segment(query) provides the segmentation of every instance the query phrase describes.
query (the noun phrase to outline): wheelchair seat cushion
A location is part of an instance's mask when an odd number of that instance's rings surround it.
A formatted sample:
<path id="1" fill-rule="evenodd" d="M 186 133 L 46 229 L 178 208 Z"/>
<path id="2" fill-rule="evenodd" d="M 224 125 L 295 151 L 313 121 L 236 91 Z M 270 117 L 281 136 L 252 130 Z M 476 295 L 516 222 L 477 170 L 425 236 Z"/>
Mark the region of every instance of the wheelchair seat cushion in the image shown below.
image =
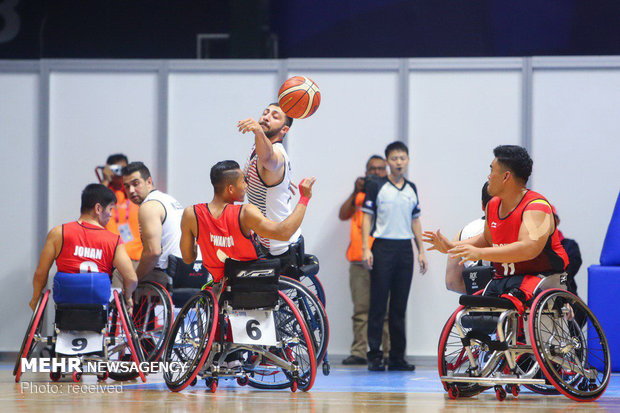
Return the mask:
<path id="1" fill-rule="evenodd" d="M 110 276 L 106 273 L 86 273 L 72 274 L 59 272 L 54 276 L 53 287 L 53 298 L 56 304 L 92 304 L 107 305 L 110 300 L 111 285 Z"/>
<path id="2" fill-rule="evenodd" d="M 278 286 L 279 276 L 276 270 L 280 265 L 280 259 L 244 261 L 239 261 L 228 259 L 225 262 L 225 275 L 228 285 L 227 290 L 222 297 L 235 309 L 273 308 L 279 300 Z"/>
<path id="3" fill-rule="evenodd" d="M 72 330 L 100 332 L 105 328 L 107 320 L 107 310 L 104 305 L 96 304 L 68 304 L 57 304 L 55 318 L 56 327 L 60 330 Z"/>
<path id="4" fill-rule="evenodd" d="M 485 296 L 473 295 L 461 295 L 459 301 L 460 304 L 469 307 L 486 307 L 506 309 L 516 309 L 515 305 L 510 300 L 502 298 Z"/>

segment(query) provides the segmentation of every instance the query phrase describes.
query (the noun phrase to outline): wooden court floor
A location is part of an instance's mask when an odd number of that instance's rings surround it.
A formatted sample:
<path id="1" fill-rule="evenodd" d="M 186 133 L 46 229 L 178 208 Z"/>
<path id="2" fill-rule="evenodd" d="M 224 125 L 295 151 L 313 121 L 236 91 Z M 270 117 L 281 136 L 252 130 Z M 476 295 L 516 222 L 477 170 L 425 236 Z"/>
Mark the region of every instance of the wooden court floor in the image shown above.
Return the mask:
<path id="1" fill-rule="evenodd" d="M 184 412 L 241 412 L 245 413 L 298 412 L 395 412 L 408 411 L 431 412 L 473 412 L 487 411 L 516 412 L 595 412 L 620 411 L 620 375 L 614 375 L 607 391 L 596 403 L 578 403 L 561 396 L 541 396 L 524 390 L 516 400 L 510 396 L 503 402 L 497 401 L 493 392 L 487 392 L 475 398 L 454 400 L 448 400 L 432 367 L 419 368 L 415 373 L 372 373 L 363 368 L 350 368 L 334 364 L 330 376 L 318 376 L 313 390 L 307 393 L 292 393 L 288 391 L 267 391 L 238 386 L 234 381 L 221 381 L 218 390 L 215 394 L 208 392 L 203 382 L 178 394 L 168 391 L 160 375 L 149 376 L 147 384 L 134 382 L 120 383 L 110 380 L 98 384 L 93 376 L 86 377 L 81 384 L 65 383 L 51 383 L 45 374 L 25 374 L 21 384 L 15 384 L 11 374 L 12 366 L 4 361 L 0 366 L 0 412 L 22 411 L 45 412 L 55 411 L 83 413 Z"/>

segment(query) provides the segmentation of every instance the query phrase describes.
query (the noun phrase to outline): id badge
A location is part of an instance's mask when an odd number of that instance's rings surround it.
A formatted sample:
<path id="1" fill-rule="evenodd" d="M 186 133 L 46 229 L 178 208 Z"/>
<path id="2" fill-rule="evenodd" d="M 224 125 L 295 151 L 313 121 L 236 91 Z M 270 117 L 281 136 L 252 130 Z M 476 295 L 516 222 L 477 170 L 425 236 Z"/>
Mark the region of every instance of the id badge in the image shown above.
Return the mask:
<path id="1" fill-rule="evenodd" d="M 124 243 L 129 243 L 127 242 L 133 241 L 134 238 L 132 234 L 128 223 L 123 223 L 125 224 L 119 224 L 118 226 L 118 230 L 121 237 Z"/>

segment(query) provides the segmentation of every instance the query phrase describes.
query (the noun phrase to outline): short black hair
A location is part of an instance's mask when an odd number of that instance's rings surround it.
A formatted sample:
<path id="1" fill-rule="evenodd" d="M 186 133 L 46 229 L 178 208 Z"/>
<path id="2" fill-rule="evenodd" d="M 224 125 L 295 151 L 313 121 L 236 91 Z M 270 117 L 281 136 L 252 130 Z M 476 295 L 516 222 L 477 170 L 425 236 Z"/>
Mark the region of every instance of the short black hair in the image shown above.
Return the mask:
<path id="1" fill-rule="evenodd" d="M 110 203 L 116 203 L 117 199 L 112 190 L 101 184 L 92 183 L 86 186 L 81 195 L 81 205 L 80 212 L 85 213 L 93 209 L 98 202 L 105 209 Z"/>
<path id="2" fill-rule="evenodd" d="M 285 125 L 291 128 L 293 123 L 293 118 L 289 117 L 285 112 Z M 280 107 L 279 103 L 277 102 L 273 103 L 271 103 L 267 106 L 273 106 Z"/>
<path id="3" fill-rule="evenodd" d="M 217 163 L 211 168 L 210 175 L 210 179 L 216 193 L 220 193 L 228 184 L 233 184 L 238 177 L 238 174 L 233 172 L 240 169 L 239 165 L 236 161 L 232 160 L 225 160 Z"/>
<path id="4" fill-rule="evenodd" d="M 490 194 L 488 192 L 488 182 L 489 181 L 485 182 L 482 188 L 481 195 L 481 199 L 483 207 L 485 210 L 488 203 L 492 198 Z"/>
<path id="5" fill-rule="evenodd" d="M 385 160 L 382 156 L 375 154 L 371 156 L 370 157 L 366 164 L 366 168 L 368 168 L 368 166 L 372 160 L 381 160 L 385 162 Z"/>
<path id="6" fill-rule="evenodd" d="M 509 170 L 519 179 L 525 184 L 528 180 L 532 172 L 533 162 L 526 149 L 517 145 L 500 145 L 495 148 L 493 152 L 496 159 L 500 163 L 507 169 Z"/>
<path id="7" fill-rule="evenodd" d="M 142 179 L 147 179 L 152 176 L 149 170 L 143 162 L 135 161 L 137 162 L 132 162 L 122 169 L 122 176 L 126 176 L 130 175 L 135 172 L 140 172 Z"/>
<path id="8" fill-rule="evenodd" d="M 119 154 L 113 154 L 108 157 L 105 164 L 110 165 L 115 164 L 118 162 L 124 161 L 127 165 L 129 163 L 128 160 L 127 156 L 121 153 L 117 153 Z"/>
<path id="9" fill-rule="evenodd" d="M 385 155 L 386 159 L 388 158 L 390 153 L 394 151 L 402 151 L 406 153 L 408 155 L 409 153 L 407 145 L 401 141 L 397 141 L 390 143 L 385 149 Z"/>

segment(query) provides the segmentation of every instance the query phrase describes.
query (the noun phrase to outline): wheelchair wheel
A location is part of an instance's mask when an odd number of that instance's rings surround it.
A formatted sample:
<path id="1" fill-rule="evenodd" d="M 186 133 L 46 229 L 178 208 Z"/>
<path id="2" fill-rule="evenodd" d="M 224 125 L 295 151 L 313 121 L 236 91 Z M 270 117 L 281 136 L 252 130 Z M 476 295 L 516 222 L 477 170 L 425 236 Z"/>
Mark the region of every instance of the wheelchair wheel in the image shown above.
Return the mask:
<path id="1" fill-rule="evenodd" d="M 150 362 L 158 361 L 164 349 L 165 340 L 172 326 L 173 310 L 172 300 L 168 292 L 161 284 L 155 282 L 147 281 L 139 284 L 134 294 L 134 305 L 132 318 L 139 337 L 139 342 L 145 357 L 145 361 Z"/>
<path id="2" fill-rule="evenodd" d="M 306 323 L 312 340 L 317 358 L 317 364 L 321 363 L 326 355 L 329 338 L 329 322 L 324 307 L 315 295 L 305 286 L 296 280 L 286 277 L 280 277 L 279 282 L 279 289 L 285 293 L 296 306 Z"/>
<path id="3" fill-rule="evenodd" d="M 24 338 L 14 367 L 13 374 L 15 377 L 15 382 L 19 382 L 22 374 L 21 365 L 21 359 L 24 358 L 30 360 L 37 343 L 35 339 L 40 334 L 43 315 L 49 298 L 50 291 L 48 290 L 41 295 L 33 313 Z"/>
<path id="4" fill-rule="evenodd" d="M 257 367 L 249 372 L 249 386 L 261 389 L 290 389 L 295 381 L 299 389 L 303 391 L 309 391 L 313 385 L 316 375 L 316 357 L 310 334 L 302 316 L 291 300 L 284 292 L 279 291 L 280 299 L 278 305 L 278 310 L 274 311 L 277 340 L 282 343 L 282 348 L 272 348 L 272 352 L 279 357 L 295 364 L 299 368 L 299 373 L 296 377 L 289 371 L 283 369 L 266 360 L 262 361 Z M 261 357 L 255 354 L 250 357 Z"/>
<path id="5" fill-rule="evenodd" d="M 438 372 L 440 376 L 447 376 L 453 374 L 464 374 L 468 373 L 471 366 L 470 362 L 455 325 L 456 315 L 465 307 L 459 306 L 446 323 L 441 333 L 438 348 Z M 490 387 L 472 383 L 464 383 L 458 382 L 450 383 L 444 382 L 443 384 L 450 397 L 473 397 Z M 494 371 L 497 366 L 485 366 L 491 353 L 483 350 L 482 346 L 472 343 L 471 350 L 480 366 L 485 369 L 491 368 Z M 463 327 L 464 332 L 467 333 L 470 329 Z"/>
<path id="6" fill-rule="evenodd" d="M 115 290 L 113 293 L 113 299 L 111 303 L 108 318 L 107 335 L 112 341 L 107 350 L 109 360 L 116 361 L 131 361 L 136 364 L 143 362 L 145 358 L 139 343 L 139 338 L 127 309 L 124 297 Z M 133 379 L 139 377 L 144 382 L 146 382 L 146 378 L 143 372 L 125 372 L 109 371 L 109 377 L 114 380 L 119 381 L 124 381 Z"/>
<path id="7" fill-rule="evenodd" d="M 529 321 L 530 336 L 535 356 L 545 376 L 562 394 L 576 401 L 592 401 L 601 396 L 609 383 L 611 370 L 609 346 L 604 332 L 595 316 L 580 298 L 564 290 L 552 289 L 541 293 L 533 303 Z"/>
<path id="8" fill-rule="evenodd" d="M 543 372 L 542 372 L 534 355 L 530 353 L 526 353 L 519 356 L 516 361 L 518 372 L 522 375 L 527 375 L 534 370 L 532 378 L 539 379 L 546 379 Z M 525 384 L 524 387 L 536 393 L 546 395 L 558 395 L 561 393 L 551 384 L 546 384 L 542 385 L 536 384 Z M 507 363 L 503 367 L 508 370 L 507 374 L 509 371 Z"/>
<path id="9" fill-rule="evenodd" d="M 302 275 L 298 280 L 305 286 L 320 300 L 325 308 L 326 302 L 326 296 L 324 288 L 317 275 L 308 276 Z"/>
<path id="10" fill-rule="evenodd" d="M 211 349 L 216 333 L 219 307 L 212 290 L 208 289 L 200 292 L 192 297 L 184 306 L 176 318 L 169 337 L 166 343 L 163 358 L 166 363 L 176 363 L 185 365 L 184 369 L 165 371 L 163 375 L 169 389 L 173 391 L 180 391 L 191 384 L 201 370 Z"/>

